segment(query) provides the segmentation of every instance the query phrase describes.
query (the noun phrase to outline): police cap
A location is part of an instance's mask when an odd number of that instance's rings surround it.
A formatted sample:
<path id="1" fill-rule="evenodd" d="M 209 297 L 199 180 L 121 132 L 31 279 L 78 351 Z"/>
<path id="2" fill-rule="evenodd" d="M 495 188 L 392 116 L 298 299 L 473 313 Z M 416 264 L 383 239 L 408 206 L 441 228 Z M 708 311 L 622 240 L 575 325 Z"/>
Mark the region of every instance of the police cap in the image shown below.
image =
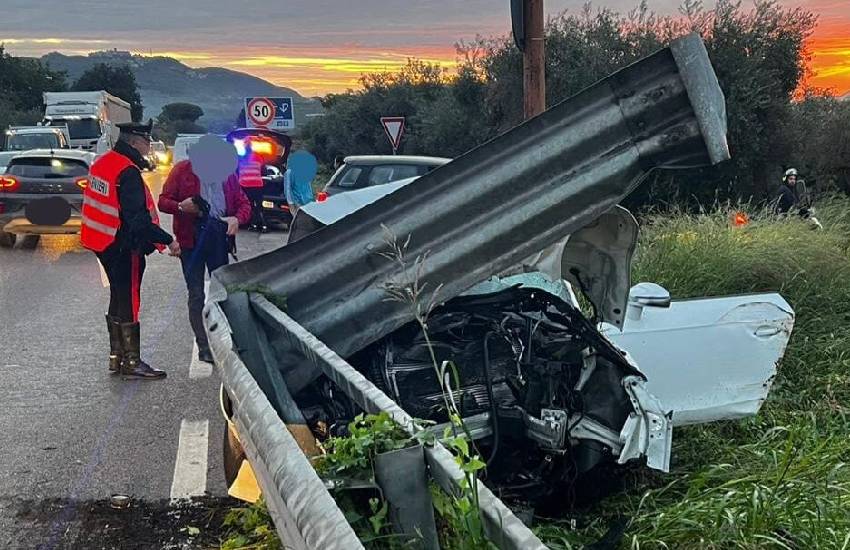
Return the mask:
<path id="1" fill-rule="evenodd" d="M 150 139 L 153 123 L 151 118 L 146 124 L 130 122 L 128 123 L 121 123 L 116 125 L 122 134 L 129 134 L 136 135 Z"/>

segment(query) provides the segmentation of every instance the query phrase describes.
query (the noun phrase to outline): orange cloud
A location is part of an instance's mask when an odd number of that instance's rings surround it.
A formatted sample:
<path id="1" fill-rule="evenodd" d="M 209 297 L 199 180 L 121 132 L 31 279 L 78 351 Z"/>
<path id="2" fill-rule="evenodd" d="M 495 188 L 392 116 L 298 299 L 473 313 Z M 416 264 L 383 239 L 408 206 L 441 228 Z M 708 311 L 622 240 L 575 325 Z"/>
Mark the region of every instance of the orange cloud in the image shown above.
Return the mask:
<path id="1" fill-rule="evenodd" d="M 811 68 L 814 74 L 809 80 L 809 84 L 816 87 L 833 89 L 839 95 L 846 94 L 850 89 L 850 28 L 846 28 L 843 36 L 829 35 L 824 36 L 816 34 L 810 42 L 810 48 L 812 52 Z"/>
<path id="2" fill-rule="evenodd" d="M 371 49 L 349 46 L 337 47 L 311 48 L 239 48 L 226 52 L 218 52 L 214 55 L 198 52 L 172 52 L 167 54 L 154 51 L 153 55 L 168 55 L 179 59 L 192 67 L 219 66 L 249 73 L 279 85 L 292 88 L 304 95 L 323 95 L 327 93 L 341 92 L 358 86 L 358 79 L 363 73 L 397 72 L 411 58 L 440 65 L 448 69 L 455 67 L 457 63 L 453 47 L 439 48 L 430 47 L 395 50 Z"/>

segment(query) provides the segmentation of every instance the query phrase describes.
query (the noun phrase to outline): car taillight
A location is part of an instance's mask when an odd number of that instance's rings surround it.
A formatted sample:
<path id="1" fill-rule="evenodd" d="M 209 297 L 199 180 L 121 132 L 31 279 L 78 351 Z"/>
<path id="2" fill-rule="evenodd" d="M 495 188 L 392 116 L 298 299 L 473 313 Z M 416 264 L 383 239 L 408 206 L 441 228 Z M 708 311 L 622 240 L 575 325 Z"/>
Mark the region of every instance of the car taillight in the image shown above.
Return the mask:
<path id="1" fill-rule="evenodd" d="M 78 178 L 75 182 L 81 189 L 85 189 L 89 184 L 89 182 L 88 178 Z"/>
<path id="2" fill-rule="evenodd" d="M 19 186 L 19 181 L 15 178 L 11 176 L 0 176 L 0 192 L 13 192 L 17 190 Z"/>
<path id="3" fill-rule="evenodd" d="M 317 202 L 323 202 L 327 200 L 328 199 L 328 195 L 326 192 L 322 191 L 318 192 L 316 198 Z"/>
<path id="4" fill-rule="evenodd" d="M 259 155 L 271 155 L 273 152 L 273 148 L 271 143 L 267 141 L 250 141 L 250 147 L 253 152 Z"/>

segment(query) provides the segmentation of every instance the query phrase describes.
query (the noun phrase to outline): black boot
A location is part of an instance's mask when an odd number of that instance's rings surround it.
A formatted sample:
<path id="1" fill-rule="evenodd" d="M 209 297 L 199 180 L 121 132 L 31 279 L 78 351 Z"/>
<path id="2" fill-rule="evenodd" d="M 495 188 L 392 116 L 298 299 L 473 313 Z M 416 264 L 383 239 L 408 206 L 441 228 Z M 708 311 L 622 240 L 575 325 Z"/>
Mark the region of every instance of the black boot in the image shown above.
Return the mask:
<path id="1" fill-rule="evenodd" d="M 205 348 L 199 348 L 199 353 L 198 357 L 200 361 L 208 363 L 214 363 L 214 359 L 210 349 L 207 347 Z"/>
<path id="2" fill-rule="evenodd" d="M 164 371 L 152 368 L 140 359 L 140 327 L 139 323 L 120 323 L 124 353 L 124 361 L 122 362 L 120 371 L 123 379 L 127 380 L 132 379 L 141 379 L 148 380 L 165 378 L 166 374 Z"/>
<path id="3" fill-rule="evenodd" d="M 117 373 L 123 360 L 123 347 L 120 324 L 117 319 L 107 314 L 106 319 L 108 329 L 110 345 L 109 365 L 108 369 L 111 374 Z"/>

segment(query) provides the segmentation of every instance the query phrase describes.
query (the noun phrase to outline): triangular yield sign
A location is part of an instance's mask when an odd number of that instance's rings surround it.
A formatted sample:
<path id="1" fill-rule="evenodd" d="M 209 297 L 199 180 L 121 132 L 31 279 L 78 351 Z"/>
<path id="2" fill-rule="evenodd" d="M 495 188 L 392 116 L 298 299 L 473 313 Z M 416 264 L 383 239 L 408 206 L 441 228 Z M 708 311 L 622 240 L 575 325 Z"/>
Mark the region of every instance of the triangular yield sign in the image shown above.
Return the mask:
<path id="1" fill-rule="evenodd" d="M 404 130 L 405 121 L 405 117 L 381 117 L 381 122 L 384 128 L 386 134 L 392 146 L 393 150 L 397 150 Z"/>

